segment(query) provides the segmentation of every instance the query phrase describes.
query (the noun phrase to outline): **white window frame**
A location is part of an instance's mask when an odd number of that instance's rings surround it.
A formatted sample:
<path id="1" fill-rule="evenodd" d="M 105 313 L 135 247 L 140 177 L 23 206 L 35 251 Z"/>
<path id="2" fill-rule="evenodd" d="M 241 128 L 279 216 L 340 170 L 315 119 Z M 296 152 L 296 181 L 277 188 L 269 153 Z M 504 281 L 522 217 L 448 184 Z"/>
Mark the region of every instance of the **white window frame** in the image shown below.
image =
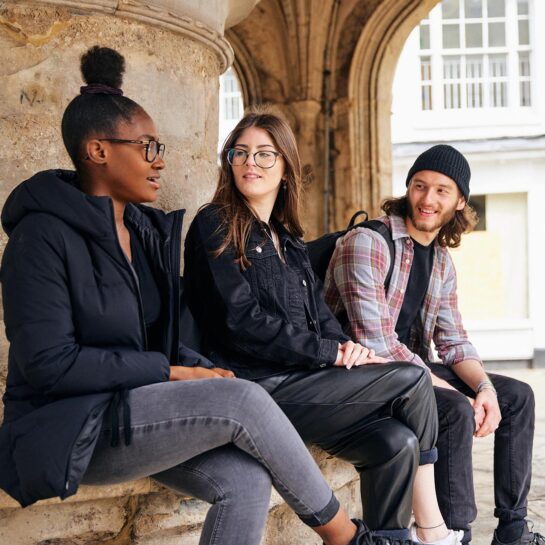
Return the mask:
<path id="1" fill-rule="evenodd" d="M 535 87 L 535 76 L 536 70 L 532 46 L 535 41 L 534 34 L 533 0 L 529 0 L 529 13 L 527 17 L 529 21 L 530 43 L 524 46 L 518 45 L 518 20 L 525 17 L 517 14 L 517 0 L 505 0 L 506 6 L 505 17 L 497 18 L 486 18 L 486 0 L 483 0 L 483 15 L 479 18 L 461 18 L 442 20 L 441 5 L 436 6 L 423 22 L 429 23 L 430 35 L 430 49 L 420 49 L 419 30 L 417 35 L 419 66 L 421 57 L 430 57 L 431 63 L 432 109 L 422 109 L 422 87 L 431 83 L 419 78 L 419 110 L 423 117 L 434 118 L 438 114 L 452 117 L 453 126 L 482 123 L 482 119 L 494 112 L 499 113 L 508 109 L 514 123 L 520 123 L 522 117 L 530 119 L 536 102 Z M 442 49 L 442 22 L 450 22 L 458 24 L 460 28 L 460 45 L 465 44 L 465 23 L 480 22 L 483 27 L 483 47 L 475 48 L 454 48 Z M 461 56 L 461 107 L 452 109 L 446 108 L 444 99 L 443 56 Z M 494 107 L 490 105 L 490 95 L 491 81 L 498 79 L 489 76 L 490 55 L 503 54 L 507 56 L 507 100 L 504 107 Z M 469 81 L 466 71 L 466 59 L 470 56 L 482 56 L 483 64 L 483 107 L 467 107 L 467 85 Z M 506 43 L 504 47 L 488 47 L 488 22 L 505 22 Z M 530 61 L 530 77 L 519 77 L 519 56 L 520 52 L 528 52 Z M 530 81 L 530 106 L 521 106 L 521 81 Z M 462 14 L 464 0 L 460 0 Z M 422 123 L 428 125 L 424 118 Z"/>

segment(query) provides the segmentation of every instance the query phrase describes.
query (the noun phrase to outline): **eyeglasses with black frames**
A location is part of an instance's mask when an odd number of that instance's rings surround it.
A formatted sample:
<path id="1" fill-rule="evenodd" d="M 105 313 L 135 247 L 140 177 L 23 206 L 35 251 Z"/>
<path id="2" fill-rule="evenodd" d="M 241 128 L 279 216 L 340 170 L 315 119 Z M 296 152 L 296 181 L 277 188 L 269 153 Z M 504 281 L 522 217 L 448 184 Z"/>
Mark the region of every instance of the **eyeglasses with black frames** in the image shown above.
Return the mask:
<path id="1" fill-rule="evenodd" d="M 154 162 L 158 156 L 163 159 L 166 145 L 154 140 L 133 140 L 114 138 L 102 138 L 98 141 L 105 141 L 113 143 L 126 144 L 137 144 L 145 146 L 145 160 L 150 163 Z"/>
<path id="2" fill-rule="evenodd" d="M 241 166 L 246 163 L 249 156 L 252 155 L 254 162 L 258 167 L 266 169 L 272 168 L 275 164 L 278 156 L 282 155 L 281 153 L 274 151 L 264 150 L 256 152 L 252 154 L 244 150 L 236 148 L 227 149 L 227 160 L 231 166 Z"/>

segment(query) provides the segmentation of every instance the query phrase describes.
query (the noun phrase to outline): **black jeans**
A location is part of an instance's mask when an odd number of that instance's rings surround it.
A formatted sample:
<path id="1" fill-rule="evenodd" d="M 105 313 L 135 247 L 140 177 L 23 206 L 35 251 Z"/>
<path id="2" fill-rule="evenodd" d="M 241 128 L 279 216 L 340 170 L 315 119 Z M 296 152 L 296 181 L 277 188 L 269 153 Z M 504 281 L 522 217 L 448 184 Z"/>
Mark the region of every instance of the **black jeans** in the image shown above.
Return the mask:
<path id="1" fill-rule="evenodd" d="M 437 418 L 431 381 L 425 369 L 404 362 L 363 366 L 349 370 L 342 368 L 329 368 L 317 371 L 293 371 L 255 381 L 267 390 L 285 413 L 306 442 L 317 444 L 329 453 L 352 463 L 361 475 L 360 486 L 364 521 L 373 530 L 401 530 L 409 525 L 411 513 L 413 480 L 418 464 L 434 463 L 436 459 Z"/>
<path id="2" fill-rule="evenodd" d="M 473 485 L 472 456 L 473 435 L 475 427 L 473 410 L 465 396 L 475 397 L 475 393 L 456 376 L 453 371 L 440 364 L 428 364 L 433 373 L 455 387 L 460 393 L 441 388 L 434 388 L 436 397 L 439 421 L 438 460 L 435 466 L 436 489 L 440 508 L 448 527 L 465 531 L 464 542 L 469 542 L 471 538 L 470 523 L 475 519 L 477 512 Z M 505 520 L 525 518 L 527 512 L 527 498 L 530 487 L 534 428 L 534 393 L 527 384 L 505 376 L 488 374 L 497 391 L 502 419 L 495 433 L 494 448 L 494 471 L 495 517 Z"/>

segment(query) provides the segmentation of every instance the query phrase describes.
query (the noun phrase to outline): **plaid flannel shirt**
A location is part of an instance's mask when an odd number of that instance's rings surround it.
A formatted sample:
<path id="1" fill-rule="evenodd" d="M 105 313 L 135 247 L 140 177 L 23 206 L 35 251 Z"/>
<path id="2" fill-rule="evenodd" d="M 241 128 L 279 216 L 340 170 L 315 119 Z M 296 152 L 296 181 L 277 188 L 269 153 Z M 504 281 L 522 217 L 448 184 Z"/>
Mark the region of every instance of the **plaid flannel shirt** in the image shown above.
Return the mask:
<path id="1" fill-rule="evenodd" d="M 349 321 L 348 332 L 355 341 L 375 350 L 378 355 L 393 361 L 407 361 L 422 366 L 435 360 L 432 347 L 432 340 L 443 364 L 450 366 L 468 359 L 480 360 L 463 327 L 457 303 L 456 273 L 449 251 L 435 243 L 434 261 L 430 281 L 421 311 L 410 332 L 410 341 L 408 346 L 399 342 L 395 328 L 402 305 L 414 255 L 413 243 L 407 231 L 404 220 L 397 216 L 377 218 L 390 227 L 395 248 L 395 261 L 388 291 L 384 291 L 384 281 L 390 266 L 390 251 L 384 238 L 378 232 L 365 228 L 358 228 L 351 231 L 338 241 L 330 262 L 325 281 L 325 299 L 336 316 L 346 311 Z"/>

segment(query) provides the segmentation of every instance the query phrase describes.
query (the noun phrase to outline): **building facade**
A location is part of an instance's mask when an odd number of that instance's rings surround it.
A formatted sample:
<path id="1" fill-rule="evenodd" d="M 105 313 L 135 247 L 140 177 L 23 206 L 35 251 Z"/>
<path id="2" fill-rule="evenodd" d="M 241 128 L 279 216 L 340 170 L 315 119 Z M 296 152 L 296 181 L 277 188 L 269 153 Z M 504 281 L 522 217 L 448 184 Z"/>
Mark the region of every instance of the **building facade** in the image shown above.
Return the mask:
<path id="1" fill-rule="evenodd" d="M 545 4 L 538 0 L 443 0 L 416 27 L 407 41 L 399 61 L 393 90 L 392 125 L 393 159 L 393 190 L 396 195 L 404 193 L 406 172 L 418 154 L 435 143 L 450 143 L 466 155 L 472 168 L 470 203 L 478 210 L 481 219 L 476 231 L 464 237 L 461 247 L 453 252 L 458 271 L 460 306 L 470 335 L 485 360 L 521 360 L 536 365 L 545 365 L 545 291 L 541 277 L 545 264 L 545 256 L 541 248 L 544 231 L 541 208 L 545 200 L 545 38 L 538 23 L 545 20 Z"/>

